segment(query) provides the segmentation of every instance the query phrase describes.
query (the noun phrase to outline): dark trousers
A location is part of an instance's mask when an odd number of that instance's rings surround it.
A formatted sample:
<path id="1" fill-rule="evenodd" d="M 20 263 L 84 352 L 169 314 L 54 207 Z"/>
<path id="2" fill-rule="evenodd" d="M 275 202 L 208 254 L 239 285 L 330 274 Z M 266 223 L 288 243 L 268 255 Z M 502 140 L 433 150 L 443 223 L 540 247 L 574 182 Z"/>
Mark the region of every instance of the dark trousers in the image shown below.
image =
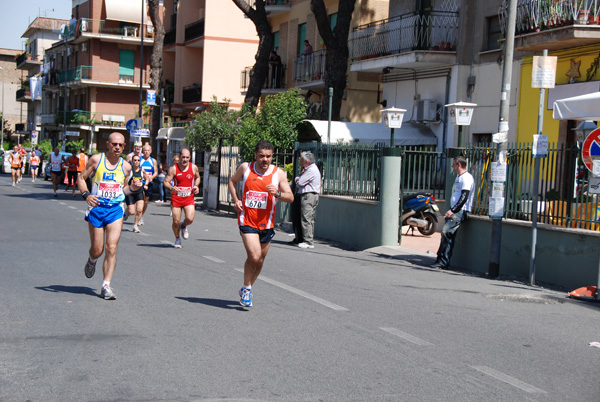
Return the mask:
<path id="1" fill-rule="evenodd" d="M 456 234 L 461 224 L 467 220 L 469 214 L 465 211 L 459 211 L 446 220 L 441 233 L 441 240 L 437 255 L 437 261 L 446 267 L 449 266 L 455 241 Z"/>

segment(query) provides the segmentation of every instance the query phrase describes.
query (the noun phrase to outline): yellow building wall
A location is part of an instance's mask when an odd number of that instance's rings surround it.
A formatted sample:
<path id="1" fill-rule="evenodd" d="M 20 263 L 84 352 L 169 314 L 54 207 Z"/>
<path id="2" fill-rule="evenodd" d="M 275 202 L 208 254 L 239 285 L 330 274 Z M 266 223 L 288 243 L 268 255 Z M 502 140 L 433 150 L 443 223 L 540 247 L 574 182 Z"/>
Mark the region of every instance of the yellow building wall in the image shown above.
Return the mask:
<path id="1" fill-rule="evenodd" d="M 521 67 L 521 78 L 519 92 L 519 106 L 517 132 L 517 142 L 533 142 L 533 136 L 537 131 L 539 96 L 539 88 L 531 88 L 532 78 L 532 65 L 533 57 L 524 58 Z M 579 67 L 580 78 L 575 78 L 576 83 L 585 82 L 588 69 L 599 55 L 598 46 L 588 46 L 554 52 L 549 52 L 549 56 L 557 56 L 556 85 L 569 84 L 569 78 L 566 74 L 572 67 L 572 60 L 576 63 L 581 63 Z M 558 142 L 560 121 L 552 118 L 552 104 L 548 109 L 548 88 L 544 101 L 543 134 L 548 135 L 549 142 Z M 599 71 L 589 81 L 600 81 L 600 68 Z"/>

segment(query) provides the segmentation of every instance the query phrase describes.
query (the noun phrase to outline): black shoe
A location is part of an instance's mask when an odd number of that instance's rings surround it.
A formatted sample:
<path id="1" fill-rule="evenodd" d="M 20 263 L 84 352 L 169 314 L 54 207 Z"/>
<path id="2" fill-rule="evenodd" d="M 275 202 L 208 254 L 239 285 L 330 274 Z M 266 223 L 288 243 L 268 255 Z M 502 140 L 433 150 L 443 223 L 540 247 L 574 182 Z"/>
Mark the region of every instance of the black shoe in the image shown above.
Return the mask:
<path id="1" fill-rule="evenodd" d="M 303 242 L 302 240 L 297 240 L 299 239 L 295 238 L 290 242 L 290 244 L 294 244 L 295 245 L 299 244 Z"/>
<path id="2" fill-rule="evenodd" d="M 443 264 L 439 261 L 437 261 L 430 265 L 430 268 L 443 269 L 448 269 L 448 266 Z"/>

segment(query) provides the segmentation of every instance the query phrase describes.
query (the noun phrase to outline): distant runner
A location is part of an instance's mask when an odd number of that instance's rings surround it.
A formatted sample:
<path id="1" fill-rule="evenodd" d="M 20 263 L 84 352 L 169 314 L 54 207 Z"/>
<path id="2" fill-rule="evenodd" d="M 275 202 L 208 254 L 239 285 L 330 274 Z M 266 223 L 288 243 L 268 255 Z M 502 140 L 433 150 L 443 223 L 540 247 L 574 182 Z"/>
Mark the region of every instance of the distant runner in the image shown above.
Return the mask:
<path id="1" fill-rule="evenodd" d="M 9 156 L 9 160 L 11 164 L 11 168 L 12 184 L 13 188 L 21 179 L 21 167 L 23 158 L 19 151 L 18 147 L 14 145 L 13 149 L 13 153 Z"/>

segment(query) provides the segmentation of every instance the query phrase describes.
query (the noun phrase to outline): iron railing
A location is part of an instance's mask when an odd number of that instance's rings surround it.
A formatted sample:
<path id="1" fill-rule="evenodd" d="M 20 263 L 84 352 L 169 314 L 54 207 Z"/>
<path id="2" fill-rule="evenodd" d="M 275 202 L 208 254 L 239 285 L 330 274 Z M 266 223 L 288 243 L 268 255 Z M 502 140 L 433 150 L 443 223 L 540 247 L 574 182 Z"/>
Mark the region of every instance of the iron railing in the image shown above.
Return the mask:
<path id="1" fill-rule="evenodd" d="M 182 99 L 183 103 L 194 103 L 201 102 L 202 98 L 202 85 L 193 84 L 193 85 L 182 88 Z"/>
<path id="2" fill-rule="evenodd" d="M 187 42 L 204 36 L 205 26 L 205 22 L 204 18 L 199 20 L 185 26 L 184 39 Z"/>
<path id="3" fill-rule="evenodd" d="M 598 24 L 600 20 L 600 3 L 596 0 L 570 0 L 566 1 L 548 0 L 518 0 L 517 5 L 516 27 L 515 28 L 517 35 L 533 32 L 537 32 L 562 26 L 576 24 L 581 25 L 594 24 Z M 503 35 L 504 37 L 507 24 L 508 2 L 504 1 L 498 12 Z"/>
<path id="4" fill-rule="evenodd" d="M 262 89 L 285 89 L 285 74 L 286 70 L 284 65 L 280 66 L 269 66 L 268 74 Z M 252 76 L 252 71 L 253 67 L 246 67 L 241 74 L 241 90 L 247 90 L 250 84 L 250 80 Z"/>
<path id="5" fill-rule="evenodd" d="M 110 68 L 112 67 L 87 66 L 80 66 L 75 68 L 58 71 L 58 78 L 57 82 L 60 83 L 75 81 L 86 80 L 97 82 L 127 84 L 134 84 L 139 85 L 139 72 L 131 75 L 127 74 L 120 74 L 120 68 L 118 67 Z M 143 84 L 147 84 L 148 72 L 144 71 L 142 76 Z"/>
<path id="6" fill-rule="evenodd" d="M 457 12 L 433 11 L 427 13 L 410 13 L 360 26 L 354 28 L 349 37 L 348 41 L 351 61 L 387 55 L 410 52 L 416 50 L 453 51 L 456 47 L 459 24 L 459 16 Z"/>
<path id="7" fill-rule="evenodd" d="M 164 40 L 163 42 L 163 46 L 166 47 L 173 45 L 176 41 L 176 29 L 174 28 L 165 32 Z"/>
<path id="8" fill-rule="evenodd" d="M 308 55 L 303 55 L 293 60 L 293 80 L 298 83 L 322 80 L 325 70 L 326 50 L 321 50 Z"/>
<path id="9" fill-rule="evenodd" d="M 505 184 L 505 217 L 515 219 L 530 221 L 534 194 L 538 192 L 538 222 L 567 227 L 600 230 L 600 204 L 597 195 L 588 194 L 588 182 L 590 174 L 581 162 L 579 149 L 574 145 L 569 146 L 562 143 L 549 144 L 547 157 L 540 160 L 540 173 L 538 190 L 533 188 L 534 161 L 530 143 L 509 144 L 507 158 L 507 180 Z M 488 202 L 491 190 L 490 174 L 492 162 L 496 152 L 495 147 L 487 144 L 469 146 L 466 151 L 466 156 L 470 162 L 469 171 L 474 175 L 476 186 L 473 213 L 479 215 L 489 214 Z"/>
<path id="10" fill-rule="evenodd" d="M 445 199 L 445 175 L 446 157 L 445 153 L 436 150 L 435 147 L 425 146 L 407 146 L 401 148 L 402 163 L 401 172 L 401 196 L 419 192 L 431 192 L 438 199 Z"/>

